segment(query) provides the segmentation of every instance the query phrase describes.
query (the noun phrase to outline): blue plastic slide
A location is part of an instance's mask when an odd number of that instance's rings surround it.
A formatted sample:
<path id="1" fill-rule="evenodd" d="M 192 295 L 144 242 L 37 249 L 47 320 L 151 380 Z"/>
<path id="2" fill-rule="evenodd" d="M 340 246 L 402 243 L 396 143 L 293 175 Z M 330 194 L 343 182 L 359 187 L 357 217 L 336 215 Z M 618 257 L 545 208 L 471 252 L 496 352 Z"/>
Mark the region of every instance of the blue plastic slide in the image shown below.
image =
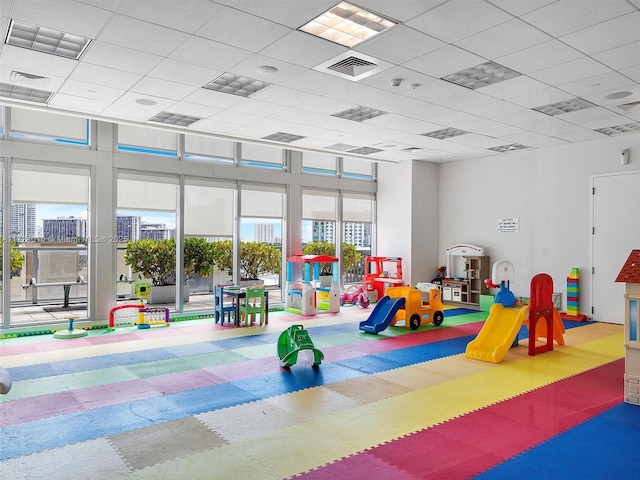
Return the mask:
<path id="1" fill-rule="evenodd" d="M 367 333 L 376 334 L 382 331 L 388 327 L 394 318 L 397 311 L 405 306 L 405 297 L 400 297 L 392 299 L 388 296 L 383 296 L 378 302 L 367 320 L 361 321 L 359 329 Z"/>

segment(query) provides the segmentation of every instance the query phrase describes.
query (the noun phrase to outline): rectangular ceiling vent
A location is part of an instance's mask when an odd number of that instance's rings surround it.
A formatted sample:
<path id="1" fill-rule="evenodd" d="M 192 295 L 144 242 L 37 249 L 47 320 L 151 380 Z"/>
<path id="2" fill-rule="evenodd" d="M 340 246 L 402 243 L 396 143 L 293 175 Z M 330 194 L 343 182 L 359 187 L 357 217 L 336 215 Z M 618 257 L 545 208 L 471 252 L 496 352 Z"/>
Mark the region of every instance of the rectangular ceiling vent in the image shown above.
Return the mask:
<path id="1" fill-rule="evenodd" d="M 33 74 L 13 70 L 10 74 L 10 79 L 17 82 L 37 85 L 44 86 L 48 84 L 50 80 L 50 78 Z"/>
<path id="2" fill-rule="evenodd" d="M 352 81 L 358 81 L 385 70 L 392 65 L 359 52 L 349 51 L 320 64 L 313 69 Z"/>
<path id="3" fill-rule="evenodd" d="M 36 89 L 4 83 L 0 83 L 0 97 L 3 97 L 21 101 L 25 101 L 43 104 L 47 104 L 53 93 L 53 92 Z"/>

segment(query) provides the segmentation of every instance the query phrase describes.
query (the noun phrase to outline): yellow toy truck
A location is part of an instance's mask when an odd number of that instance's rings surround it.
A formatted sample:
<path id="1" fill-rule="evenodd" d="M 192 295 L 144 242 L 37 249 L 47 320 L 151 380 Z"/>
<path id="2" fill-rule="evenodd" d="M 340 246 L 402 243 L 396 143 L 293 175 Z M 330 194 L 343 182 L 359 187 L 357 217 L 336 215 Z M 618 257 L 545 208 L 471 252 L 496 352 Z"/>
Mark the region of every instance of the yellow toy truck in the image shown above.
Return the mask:
<path id="1" fill-rule="evenodd" d="M 390 287 L 385 290 L 385 295 L 393 299 L 401 297 L 405 299 L 404 308 L 398 309 L 390 325 L 394 326 L 398 323 L 404 323 L 404 326 L 415 330 L 419 328 L 422 323 L 432 323 L 438 327 L 444 322 L 444 309 L 439 288 L 434 288 L 430 289 L 428 302 L 424 303 L 422 299 L 422 291 L 417 288 L 410 286 L 399 286 L 395 287 Z"/>

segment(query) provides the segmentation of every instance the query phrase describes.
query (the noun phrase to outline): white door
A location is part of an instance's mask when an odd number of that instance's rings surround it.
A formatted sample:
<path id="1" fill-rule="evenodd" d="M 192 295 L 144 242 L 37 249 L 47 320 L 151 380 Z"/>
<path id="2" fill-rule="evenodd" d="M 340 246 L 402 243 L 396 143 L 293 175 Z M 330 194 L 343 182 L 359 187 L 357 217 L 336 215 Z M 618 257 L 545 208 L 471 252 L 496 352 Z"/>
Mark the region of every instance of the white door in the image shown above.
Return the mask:
<path id="1" fill-rule="evenodd" d="M 593 179 L 594 192 L 593 199 L 593 222 L 594 232 L 592 236 L 593 267 L 594 267 L 592 278 L 593 320 L 610 323 L 624 324 L 624 284 L 614 281 L 632 249 L 640 249 L 640 171 L 627 174 L 600 176 Z"/>

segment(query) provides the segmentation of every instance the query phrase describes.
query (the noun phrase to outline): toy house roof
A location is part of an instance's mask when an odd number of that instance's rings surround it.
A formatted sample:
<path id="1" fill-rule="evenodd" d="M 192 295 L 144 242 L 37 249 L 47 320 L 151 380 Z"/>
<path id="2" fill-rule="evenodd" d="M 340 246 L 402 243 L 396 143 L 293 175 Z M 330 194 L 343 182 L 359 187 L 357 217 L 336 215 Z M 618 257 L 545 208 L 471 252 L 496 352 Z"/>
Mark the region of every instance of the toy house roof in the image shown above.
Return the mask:
<path id="1" fill-rule="evenodd" d="M 631 251 L 629 256 L 618 275 L 615 282 L 636 283 L 640 283 L 640 249 L 635 249 Z"/>

